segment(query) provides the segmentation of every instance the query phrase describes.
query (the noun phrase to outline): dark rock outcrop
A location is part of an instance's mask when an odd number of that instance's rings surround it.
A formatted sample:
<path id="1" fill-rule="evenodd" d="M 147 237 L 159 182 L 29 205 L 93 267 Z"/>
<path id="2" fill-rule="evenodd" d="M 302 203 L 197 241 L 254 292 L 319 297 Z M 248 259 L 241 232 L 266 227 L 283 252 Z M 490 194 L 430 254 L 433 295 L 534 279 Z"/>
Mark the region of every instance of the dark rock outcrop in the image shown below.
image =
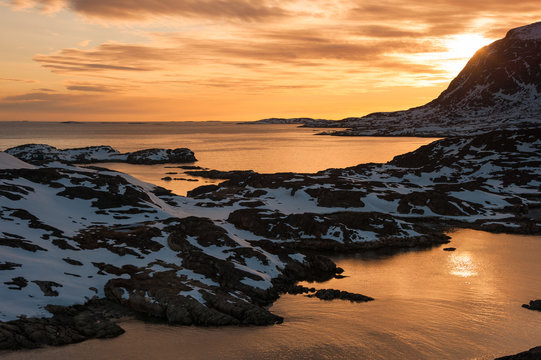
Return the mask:
<path id="1" fill-rule="evenodd" d="M 92 300 L 84 305 L 76 305 L 68 307 L 48 305 L 47 310 L 54 315 L 50 318 L 22 318 L 4 323 L 0 322 L 0 349 L 10 350 L 39 348 L 46 345 L 53 346 L 65 345 L 80 342 L 87 339 L 96 338 L 100 339 L 116 337 L 124 333 L 124 330 L 114 323 L 111 319 L 134 315 L 130 311 L 109 301 L 103 300 Z"/>
<path id="2" fill-rule="evenodd" d="M 532 300 L 528 303 L 530 304 L 523 304 L 522 307 L 531 310 L 541 311 L 541 300 Z"/>
<path id="3" fill-rule="evenodd" d="M 332 300 L 337 299 L 348 300 L 352 302 L 362 302 L 373 301 L 374 299 L 370 297 L 361 294 L 346 292 L 348 291 L 342 291 L 334 289 L 321 289 L 312 294 L 306 296 L 311 297 L 316 297 L 322 300 Z"/>
<path id="4" fill-rule="evenodd" d="M 541 346 L 538 346 L 526 351 L 513 355 L 506 356 L 495 359 L 496 360 L 541 360 Z"/>

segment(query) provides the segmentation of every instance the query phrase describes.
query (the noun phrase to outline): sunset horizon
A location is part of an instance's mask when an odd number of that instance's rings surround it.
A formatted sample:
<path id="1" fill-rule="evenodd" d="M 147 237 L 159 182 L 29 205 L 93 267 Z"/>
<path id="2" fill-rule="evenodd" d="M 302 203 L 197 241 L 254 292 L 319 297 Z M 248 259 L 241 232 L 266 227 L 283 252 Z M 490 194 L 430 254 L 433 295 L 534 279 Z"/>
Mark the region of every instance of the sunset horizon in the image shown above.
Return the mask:
<path id="1" fill-rule="evenodd" d="M 273 360 L 278 359 L 541 360 L 541 17 L 539 0 L 438 0 L 429 3 L 419 0 L 0 0 L 0 50 L 0 320 L 0 358 L 7 360 L 107 359 L 122 360 Z"/>
<path id="2" fill-rule="evenodd" d="M 427 8 L 416 1 L 380 3 L 319 0 L 315 2 L 294 1 L 285 3 L 278 1 L 253 2 L 241 0 L 229 3 L 218 0 L 185 3 L 144 1 L 133 4 L 120 2 L 60 0 L 6 0 L 0 2 L 0 19 L 6 36 L 0 42 L 4 56 L 0 63 L 0 121 L 250 121 L 272 117 L 306 117 L 332 119 L 363 116 L 375 112 L 403 110 L 422 105 L 438 96 L 478 49 L 504 36 L 509 29 L 537 21 L 534 1 L 522 1 L 512 6 L 504 2 L 488 2 L 480 9 L 457 0 L 446 0 Z"/>

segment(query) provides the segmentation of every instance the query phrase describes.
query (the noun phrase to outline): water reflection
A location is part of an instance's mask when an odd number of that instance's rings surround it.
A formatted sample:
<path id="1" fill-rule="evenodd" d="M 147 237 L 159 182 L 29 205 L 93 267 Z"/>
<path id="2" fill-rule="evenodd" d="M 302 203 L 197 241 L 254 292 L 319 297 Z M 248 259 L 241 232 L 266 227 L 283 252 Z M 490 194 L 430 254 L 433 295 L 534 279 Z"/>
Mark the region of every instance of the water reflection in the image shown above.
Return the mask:
<path id="1" fill-rule="evenodd" d="M 477 266 L 474 262 L 470 253 L 452 253 L 449 259 L 450 270 L 450 274 L 457 276 L 464 277 L 468 277 L 477 276 L 478 274 L 477 270 Z"/>

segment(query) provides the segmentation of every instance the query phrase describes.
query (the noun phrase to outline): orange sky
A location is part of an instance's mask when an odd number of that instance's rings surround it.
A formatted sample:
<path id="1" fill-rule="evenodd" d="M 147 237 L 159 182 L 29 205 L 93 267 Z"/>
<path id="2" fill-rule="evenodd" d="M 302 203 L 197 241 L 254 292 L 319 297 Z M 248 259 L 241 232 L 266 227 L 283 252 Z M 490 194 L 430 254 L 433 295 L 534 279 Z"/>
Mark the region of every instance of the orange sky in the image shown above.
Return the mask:
<path id="1" fill-rule="evenodd" d="M 538 0 L 433 0 L 429 4 L 422 0 L 113 0 L 0 0 L 1 51 L 0 64 L 0 120 L 119 121 L 224 120 L 241 121 L 272 117 L 289 117 L 302 116 L 337 119 L 380 111 L 399 110 L 423 104 L 438 95 L 479 47 L 504 36 L 508 29 L 538 21 L 541 14 Z"/>

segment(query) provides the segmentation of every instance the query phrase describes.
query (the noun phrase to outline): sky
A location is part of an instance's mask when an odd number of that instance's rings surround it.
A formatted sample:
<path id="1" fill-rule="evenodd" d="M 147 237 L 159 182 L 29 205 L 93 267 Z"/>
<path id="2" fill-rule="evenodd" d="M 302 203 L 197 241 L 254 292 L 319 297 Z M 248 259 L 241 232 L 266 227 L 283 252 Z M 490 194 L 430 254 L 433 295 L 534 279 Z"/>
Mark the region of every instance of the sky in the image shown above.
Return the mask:
<path id="1" fill-rule="evenodd" d="M 431 0 L 237 0 L 0 0 L 0 121 L 22 120 L 35 121 L 246 121 L 272 117 L 306 117 L 336 119 L 379 111 L 394 111 L 421 105 L 436 97 L 458 73 L 477 49 L 505 36 L 509 29 L 539 21 L 541 16 L 540 0 Z"/>

